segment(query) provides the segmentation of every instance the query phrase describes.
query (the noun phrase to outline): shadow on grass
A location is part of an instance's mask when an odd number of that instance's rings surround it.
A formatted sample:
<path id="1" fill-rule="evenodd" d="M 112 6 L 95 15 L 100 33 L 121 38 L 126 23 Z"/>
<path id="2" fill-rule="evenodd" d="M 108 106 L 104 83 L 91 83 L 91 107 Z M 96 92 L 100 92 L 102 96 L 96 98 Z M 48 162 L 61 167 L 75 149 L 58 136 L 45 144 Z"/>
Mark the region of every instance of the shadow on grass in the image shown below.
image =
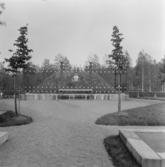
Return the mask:
<path id="1" fill-rule="evenodd" d="M 117 136 L 110 136 L 104 139 L 104 145 L 106 150 L 112 161 L 114 166 L 117 167 L 140 167 L 140 165 L 138 165 L 136 161 L 124 144 L 121 140 L 119 136 L 119 135 Z"/>
<path id="2" fill-rule="evenodd" d="M 17 118 L 14 112 L 9 110 L 10 111 L 7 111 L 4 113 L 0 115 L 0 127 L 15 126 L 23 125 L 28 124 L 29 124 L 34 121 L 33 120 L 31 117 L 19 114 Z"/>
<path id="3" fill-rule="evenodd" d="M 114 125 L 125 126 L 129 125 L 142 126 L 165 126 L 165 103 L 159 103 L 161 104 L 156 104 L 144 107 L 142 107 L 126 110 L 122 111 L 123 114 L 119 114 L 118 112 L 108 114 L 101 117 L 97 119 L 95 123 L 99 125 Z"/>

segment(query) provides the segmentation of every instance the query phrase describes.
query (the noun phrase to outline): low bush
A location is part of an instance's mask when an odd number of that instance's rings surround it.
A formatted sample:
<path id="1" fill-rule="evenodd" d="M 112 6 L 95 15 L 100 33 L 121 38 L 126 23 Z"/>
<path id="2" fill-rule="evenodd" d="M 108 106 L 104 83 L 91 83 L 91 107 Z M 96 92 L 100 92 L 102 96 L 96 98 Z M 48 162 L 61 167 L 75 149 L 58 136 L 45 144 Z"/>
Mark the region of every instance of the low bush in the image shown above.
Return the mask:
<path id="1" fill-rule="evenodd" d="M 156 92 L 156 96 L 159 97 L 165 97 L 165 92 Z"/>
<path id="2" fill-rule="evenodd" d="M 149 97 L 165 97 L 165 92 L 129 92 L 129 97 L 132 98 L 136 98 Z"/>
<path id="3" fill-rule="evenodd" d="M 7 111 L 0 115 L 0 123 L 6 122 L 7 121 L 16 116 L 16 115 L 13 111 L 9 110 L 10 111 Z"/>
<path id="4" fill-rule="evenodd" d="M 31 123 L 33 121 L 31 117 L 19 114 L 17 118 L 15 112 L 11 111 L 7 111 L 1 115 L 0 116 L 0 127 L 13 126 L 15 126 L 27 124 Z"/>

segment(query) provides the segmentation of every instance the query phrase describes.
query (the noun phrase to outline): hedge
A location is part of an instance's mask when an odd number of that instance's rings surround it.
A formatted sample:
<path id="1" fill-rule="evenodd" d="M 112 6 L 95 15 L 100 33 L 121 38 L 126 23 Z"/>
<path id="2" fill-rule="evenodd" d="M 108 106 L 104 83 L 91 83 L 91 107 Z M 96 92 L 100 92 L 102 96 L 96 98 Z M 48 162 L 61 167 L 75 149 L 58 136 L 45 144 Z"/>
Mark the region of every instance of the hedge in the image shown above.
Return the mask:
<path id="1" fill-rule="evenodd" d="M 165 92 L 129 92 L 129 97 L 132 98 L 148 97 L 165 97 Z"/>

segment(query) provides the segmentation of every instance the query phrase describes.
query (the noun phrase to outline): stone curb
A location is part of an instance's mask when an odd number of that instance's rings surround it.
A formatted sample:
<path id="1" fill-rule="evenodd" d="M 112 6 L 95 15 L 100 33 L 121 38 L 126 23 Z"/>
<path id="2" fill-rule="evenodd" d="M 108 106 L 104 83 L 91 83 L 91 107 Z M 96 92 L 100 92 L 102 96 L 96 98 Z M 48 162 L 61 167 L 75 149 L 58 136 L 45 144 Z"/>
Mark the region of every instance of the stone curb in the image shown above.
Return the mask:
<path id="1" fill-rule="evenodd" d="M 0 145 L 7 141 L 8 139 L 8 132 L 0 132 Z"/>
<path id="2" fill-rule="evenodd" d="M 119 135 L 121 139 L 127 147 L 131 153 L 137 161 L 142 167 L 165 167 L 165 154 L 163 153 L 157 153 L 153 150 L 142 140 L 134 133 L 134 131 L 141 132 L 165 132 L 165 130 L 158 130 L 136 129 L 121 129 L 123 130 L 119 130 Z"/>
<path id="3" fill-rule="evenodd" d="M 72 96 L 74 100 L 74 96 L 77 95 L 83 95 L 87 101 L 87 96 L 91 94 L 50 94 L 52 93 L 48 94 L 50 93 L 46 94 L 38 93 L 39 94 L 33 93 L 35 94 L 31 93 L 25 93 L 27 94 L 22 94 L 21 96 L 21 100 L 58 100 L 58 96 L 61 95 L 67 95 L 70 100 L 70 96 Z M 92 94 L 93 98 L 93 100 L 113 100 L 117 101 L 118 99 L 118 94 Z M 124 101 L 129 101 L 129 96 L 125 94 L 121 94 L 121 100 Z"/>

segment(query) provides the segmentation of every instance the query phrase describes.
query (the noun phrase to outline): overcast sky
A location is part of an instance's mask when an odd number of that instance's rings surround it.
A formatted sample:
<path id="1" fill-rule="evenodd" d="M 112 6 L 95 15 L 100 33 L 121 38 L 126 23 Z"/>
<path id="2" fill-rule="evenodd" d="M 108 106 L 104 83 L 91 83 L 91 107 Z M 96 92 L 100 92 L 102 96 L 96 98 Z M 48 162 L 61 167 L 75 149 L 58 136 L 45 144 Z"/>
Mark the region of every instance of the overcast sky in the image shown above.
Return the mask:
<path id="1" fill-rule="evenodd" d="M 73 65 L 83 65 L 87 58 L 91 54 L 98 54 L 101 63 L 105 54 L 110 54 L 113 48 L 113 47 L 110 41 L 112 33 L 113 26 L 117 26 L 123 35 L 124 39 L 121 44 L 129 53 L 134 65 L 139 52 L 143 49 L 156 60 L 160 61 L 165 53 L 165 0 L 44 0 L 4 0 L 6 9 L 2 15 L 0 15 L 0 20 L 6 22 L 6 26 L 0 26 L 0 61 L 3 61 L 4 58 L 8 58 L 12 55 L 7 50 L 16 48 L 12 45 L 19 35 L 18 29 L 22 26 L 29 24 L 28 28 L 29 48 L 35 50 L 32 54 L 33 58 L 31 60 L 36 64 L 41 64 L 46 57 L 53 63 L 54 56 L 60 53 L 68 58 Z"/>

